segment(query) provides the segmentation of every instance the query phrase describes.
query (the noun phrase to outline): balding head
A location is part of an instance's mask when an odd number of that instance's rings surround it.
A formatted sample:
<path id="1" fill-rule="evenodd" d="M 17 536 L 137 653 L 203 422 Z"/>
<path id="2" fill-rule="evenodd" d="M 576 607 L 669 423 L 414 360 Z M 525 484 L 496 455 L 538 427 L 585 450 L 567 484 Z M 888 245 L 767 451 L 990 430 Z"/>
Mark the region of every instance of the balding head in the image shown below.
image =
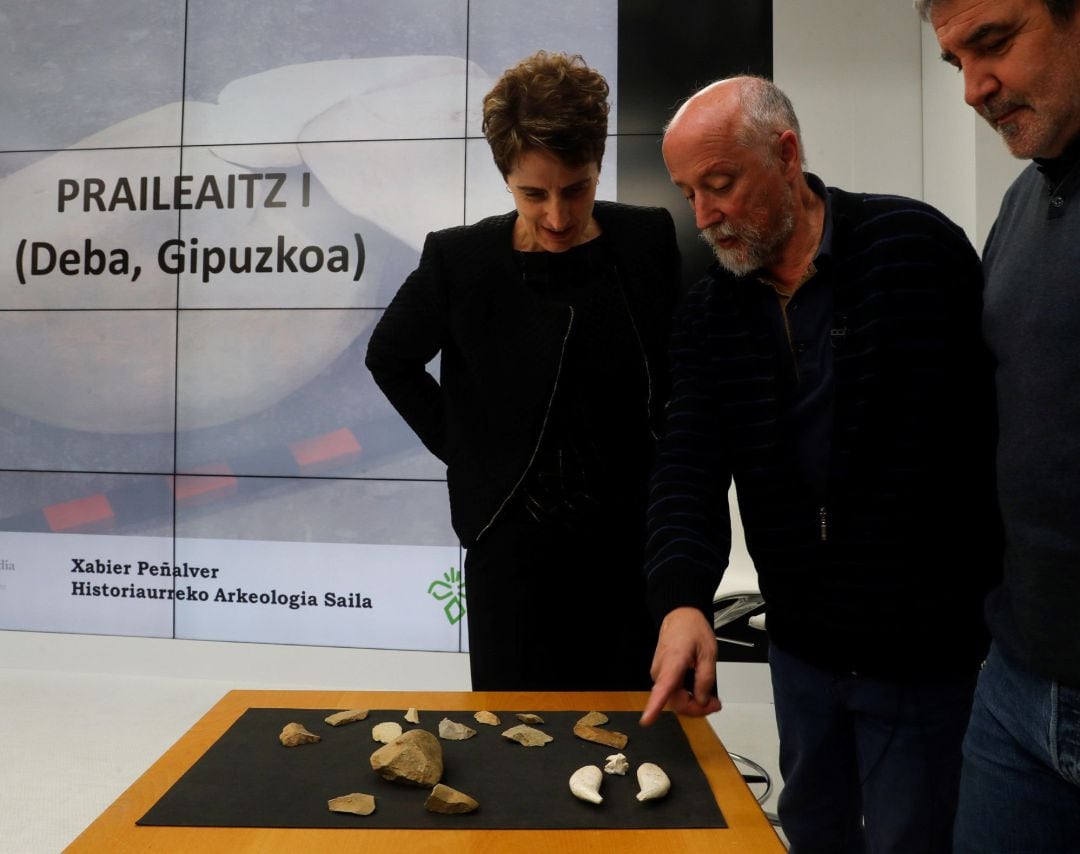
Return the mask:
<path id="1" fill-rule="evenodd" d="M 803 175 L 798 124 L 789 101 L 774 84 L 761 78 L 745 76 L 726 79 L 705 87 L 685 102 L 668 125 L 663 144 L 663 157 L 673 182 L 691 205 L 696 225 L 723 267 L 740 276 L 757 269 L 783 270 L 789 256 L 800 251 L 802 244 L 791 240 L 809 235 L 808 212 L 820 206 Z"/>
<path id="2" fill-rule="evenodd" d="M 792 131 L 797 141 L 801 165 L 806 165 L 799 124 L 790 100 L 775 84 L 765 78 L 754 76 L 736 76 L 715 82 L 698 91 L 681 106 L 666 128 L 665 141 L 672 134 L 708 138 L 712 135 L 728 136 L 740 145 L 757 150 L 764 156 L 770 156 L 773 150 L 772 141 L 787 130 Z"/>
<path id="3" fill-rule="evenodd" d="M 691 96 L 680 106 L 665 129 L 665 135 L 688 125 L 697 125 L 703 122 L 713 126 L 725 124 L 738 119 L 741 112 L 741 100 L 740 91 L 745 87 L 747 78 L 738 77 L 717 81 L 703 88 Z"/>

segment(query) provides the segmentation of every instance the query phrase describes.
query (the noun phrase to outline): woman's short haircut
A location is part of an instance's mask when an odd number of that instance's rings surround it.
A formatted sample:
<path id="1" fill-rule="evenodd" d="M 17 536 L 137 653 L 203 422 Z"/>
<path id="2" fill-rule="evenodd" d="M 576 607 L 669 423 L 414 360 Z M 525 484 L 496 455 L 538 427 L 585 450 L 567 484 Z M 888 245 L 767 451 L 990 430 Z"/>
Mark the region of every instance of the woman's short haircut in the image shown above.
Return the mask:
<path id="1" fill-rule="evenodd" d="M 498 168 L 505 179 L 523 154 L 536 150 L 549 152 L 569 167 L 578 167 L 594 162 L 599 166 L 604 154 L 607 132 L 609 86 L 601 74 L 587 65 L 581 56 L 539 51 L 506 70 L 483 100 L 483 130 Z"/>

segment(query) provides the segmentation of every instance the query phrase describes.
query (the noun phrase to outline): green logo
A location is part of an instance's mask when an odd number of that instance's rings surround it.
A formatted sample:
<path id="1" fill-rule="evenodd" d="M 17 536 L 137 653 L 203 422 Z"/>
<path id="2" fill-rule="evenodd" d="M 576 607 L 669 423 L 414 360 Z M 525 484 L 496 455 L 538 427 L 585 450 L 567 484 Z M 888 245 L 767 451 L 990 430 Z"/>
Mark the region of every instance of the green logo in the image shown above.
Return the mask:
<path id="1" fill-rule="evenodd" d="M 448 600 L 443 609 L 448 620 L 451 625 L 457 624 L 466 613 L 465 598 L 465 592 L 462 582 L 461 572 L 454 567 L 450 567 L 448 572 L 444 573 L 443 580 L 435 580 L 429 586 L 427 593 L 439 601 Z"/>

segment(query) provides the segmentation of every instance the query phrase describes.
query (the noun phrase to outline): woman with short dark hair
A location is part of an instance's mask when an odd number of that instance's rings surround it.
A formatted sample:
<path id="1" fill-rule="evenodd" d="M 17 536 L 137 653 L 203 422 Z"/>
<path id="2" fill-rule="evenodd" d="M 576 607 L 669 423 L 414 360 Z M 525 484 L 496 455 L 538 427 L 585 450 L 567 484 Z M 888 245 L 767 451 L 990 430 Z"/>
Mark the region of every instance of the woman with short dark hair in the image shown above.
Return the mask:
<path id="1" fill-rule="evenodd" d="M 516 208 L 510 213 L 428 235 L 418 267 L 405 281 L 373 332 L 366 362 L 380 388 L 429 450 L 446 463 L 453 526 L 467 550 L 465 577 L 473 690 L 594 690 L 647 689 L 656 635 L 645 605 L 642 560 L 647 479 L 667 388 L 666 337 L 680 275 L 673 223 L 666 210 L 594 201 L 607 135 L 608 84 L 579 57 L 540 52 L 507 70 L 484 99 L 484 132 Z M 441 353 L 439 381 L 425 367 Z"/>

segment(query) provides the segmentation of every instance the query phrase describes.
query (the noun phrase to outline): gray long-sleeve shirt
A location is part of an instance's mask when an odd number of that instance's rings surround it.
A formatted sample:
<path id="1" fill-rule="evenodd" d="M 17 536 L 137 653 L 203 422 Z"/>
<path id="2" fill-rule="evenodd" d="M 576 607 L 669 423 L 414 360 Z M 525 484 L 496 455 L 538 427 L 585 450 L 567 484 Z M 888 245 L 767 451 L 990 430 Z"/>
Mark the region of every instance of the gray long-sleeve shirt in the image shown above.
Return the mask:
<path id="1" fill-rule="evenodd" d="M 986 282 L 984 325 L 985 337 L 997 361 L 996 387 L 1000 434 L 997 458 L 999 499 L 1005 527 L 1006 546 L 1003 584 L 988 599 L 987 615 L 993 635 L 1006 654 L 1036 672 L 1073 686 L 1080 686 L 1080 633 L 1075 628 L 1080 611 L 1080 142 L 1076 140 L 1062 159 L 1028 166 L 1008 191 L 984 252 Z"/>

